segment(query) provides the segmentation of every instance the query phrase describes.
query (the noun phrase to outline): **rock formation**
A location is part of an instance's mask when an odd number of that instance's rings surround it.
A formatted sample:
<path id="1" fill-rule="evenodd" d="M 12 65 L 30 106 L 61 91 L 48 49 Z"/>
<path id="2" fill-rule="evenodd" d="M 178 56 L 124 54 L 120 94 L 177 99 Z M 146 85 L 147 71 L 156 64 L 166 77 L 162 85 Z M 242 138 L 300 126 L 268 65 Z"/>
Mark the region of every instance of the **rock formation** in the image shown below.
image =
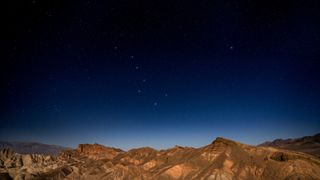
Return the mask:
<path id="1" fill-rule="evenodd" d="M 0 177 L 3 176 L 3 179 L 7 179 L 9 178 L 4 178 L 8 176 L 9 174 L 11 178 L 18 179 L 31 179 L 36 177 L 41 173 L 46 172 L 58 166 L 58 164 L 55 157 L 49 156 L 50 155 L 30 154 L 20 154 L 16 153 L 9 149 L 2 149 L 0 152 L 0 174 L 2 174 Z"/>
<path id="2" fill-rule="evenodd" d="M 106 147 L 102 145 L 98 144 L 79 144 L 76 150 L 78 154 L 86 156 L 89 158 L 97 160 L 102 159 L 112 159 L 119 154 L 123 152 L 121 149 L 114 148 L 110 147 Z"/>
<path id="3" fill-rule="evenodd" d="M 29 179 L 100 179 L 161 179 L 210 179 L 214 180 L 243 179 L 320 179 L 320 159 L 311 155 L 293 151 L 278 149 L 271 147 L 259 147 L 247 145 L 223 138 L 218 138 L 210 144 L 201 148 L 183 147 L 178 146 L 165 150 L 156 150 L 148 147 L 135 149 L 124 151 L 119 149 L 107 147 L 97 144 L 85 144 L 79 145 L 77 149 L 64 151 L 57 157 L 48 157 L 33 155 L 28 156 L 24 155 L 20 155 L 8 150 L 1 152 L 0 159 L 4 162 L 1 166 L 1 177 L 7 177 Z"/>

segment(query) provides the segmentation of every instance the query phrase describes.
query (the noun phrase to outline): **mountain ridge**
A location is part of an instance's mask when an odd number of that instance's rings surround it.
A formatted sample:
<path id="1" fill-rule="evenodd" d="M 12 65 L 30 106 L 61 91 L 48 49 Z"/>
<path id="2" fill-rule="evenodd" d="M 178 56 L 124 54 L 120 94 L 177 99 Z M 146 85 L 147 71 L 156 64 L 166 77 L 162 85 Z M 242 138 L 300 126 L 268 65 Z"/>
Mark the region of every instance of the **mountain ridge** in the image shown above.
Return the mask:
<path id="1" fill-rule="evenodd" d="M 312 136 L 306 136 L 298 138 L 278 139 L 276 139 L 272 141 L 267 141 L 263 143 L 258 145 L 258 146 L 273 147 L 277 148 L 290 150 L 302 152 L 317 156 L 318 157 L 320 157 L 320 133 L 319 133 Z"/>
<path id="2" fill-rule="evenodd" d="M 79 144 L 77 148 L 64 150 L 57 156 L 29 154 L 20 154 L 8 149 L 0 150 L 0 178 L 5 179 L 54 179 L 58 180 L 63 179 L 87 179 L 91 180 L 100 179 L 104 180 L 119 179 L 151 179 L 210 179 L 217 180 L 248 179 L 260 179 L 264 180 L 275 179 L 320 179 L 320 158 L 306 153 L 267 146 L 260 146 L 248 145 L 222 137 L 218 137 L 209 144 L 198 148 L 190 147 L 175 146 L 167 149 L 158 150 L 148 147 L 135 148 L 125 151 L 118 148 L 110 147 L 99 144 Z"/>
<path id="3" fill-rule="evenodd" d="M 5 149 L 11 149 L 16 152 L 22 154 L 35 154 L 54 155 L 58 155 L 62 150 L 71 149 L 69 148 L 58 145 L 55 145 L 47 144 L 36 142 L 31 142 L 13 141 L 0 141 L 0 150 Z"/>

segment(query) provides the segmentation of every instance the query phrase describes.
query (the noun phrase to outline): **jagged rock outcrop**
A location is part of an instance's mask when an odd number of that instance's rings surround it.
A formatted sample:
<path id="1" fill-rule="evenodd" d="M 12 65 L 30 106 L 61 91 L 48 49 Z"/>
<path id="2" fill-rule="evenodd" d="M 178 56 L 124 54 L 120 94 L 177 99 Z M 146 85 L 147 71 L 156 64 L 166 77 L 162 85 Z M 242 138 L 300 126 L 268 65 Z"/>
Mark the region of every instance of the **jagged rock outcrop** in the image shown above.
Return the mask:
<path id="1" fill-rule="evenodd" d="M 210 144 L 201 148 L 183 147 L 178 146 L 165 150 L 156 150 L 148 147 L 133 149 L 126 152 L 119 149 L 107 147 L 97 144 L 85 144 L 79 145 L 77 149 L 62 152 L 59 157 L 51 161 L 55 162 L 54 168 L 48 164 L 41 164 L 42 171 L 27 174 L 17 173 L 13 174 L 9 167 L 4 171 L 2 167 L 1 173 L 7 173 L 12 177 L 16 177 L 20 176 L 26 179 L 84 179 L 92 180 L 99 179 L 164 179 L 211 179 L 215 180 L 242 179 L 259 179 L 263 180 L 276 179 L 320 179 L 320 159 L 314 156 L 298 152 L 278 149 L 270 147 L 259 147 L 247 145 L 223 138 L 218 138 Z M 40 162 L 33 155 L 24 157 L 29 164 L 31 156 L 33 166 Z M 18 155 L 9 151 L 5 151 L 1 157 L 16 157 Z"/>
<path id="2" fill-rule="evenodd" d="M 104 146 L 99 144 L 79 144 L 76 150 L 80 155 L 83 155 L 95 160 L 104 159 L 112 159 L 116 156 L 124 151 L 120 149 L 109 147 Z"/>
<path id="3" fill-rule="evenodd" d="M 52 157 L 48 155 L 32 154 L 19 154 L 10 149 L 2 149 L 0 152 L 0 173 L 2 174 L 3 178 L 7 177 L 7 173 L 11 178 L 18 179 L 31 179 L 36 177 L 38 173 L 41 173 L 46 172 L 57 167 L 57 163 L 56 158 Z"/>

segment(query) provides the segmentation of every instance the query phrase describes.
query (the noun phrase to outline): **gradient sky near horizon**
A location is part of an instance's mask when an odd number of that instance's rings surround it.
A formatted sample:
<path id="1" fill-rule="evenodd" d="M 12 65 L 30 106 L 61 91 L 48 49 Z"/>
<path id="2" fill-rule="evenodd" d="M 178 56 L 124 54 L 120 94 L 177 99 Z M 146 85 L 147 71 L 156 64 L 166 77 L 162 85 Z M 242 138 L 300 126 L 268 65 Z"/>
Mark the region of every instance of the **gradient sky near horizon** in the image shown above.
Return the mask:
<path id="1" fill-rule="evenodd" d="M 183 1 L 174 0 L 170 1 L 90 0 L 67 1 L 63 0 L 14 0 L 7 3 L 6 20 L 3 27 L 6 32 L 1 43 L 6 56 L 1 60 L 1 114 L 0 139 L 12 141 L 33 141 L 74 147 L 80 143 L 96 143 L 128 149 L 133 147 L 148 146 L 156 148 L 167 148 L 176 144 L 197 147 L 211 143 L 217 136 L 221 136 L 250 144 L 257 144 L 267 140 L 313 135 L 320 132 L 320 1 L 240 1 L 236 0 L 224 1 L 213 0 Z"/>

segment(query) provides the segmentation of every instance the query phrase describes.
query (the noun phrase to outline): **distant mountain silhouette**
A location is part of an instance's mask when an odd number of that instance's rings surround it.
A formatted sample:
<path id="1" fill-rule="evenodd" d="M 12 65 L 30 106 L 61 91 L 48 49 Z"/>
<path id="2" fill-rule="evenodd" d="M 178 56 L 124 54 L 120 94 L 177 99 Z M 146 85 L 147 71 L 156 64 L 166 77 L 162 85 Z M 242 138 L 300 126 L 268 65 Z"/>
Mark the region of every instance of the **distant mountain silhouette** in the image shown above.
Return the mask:
<path id="1" fill-rule="evenodd" d="M 56 145 L 50 145 L 41 143 L 33 142 L 16 142 L 0 141 L 0 150 L 6 149 L 10 149 L 20 154 L 34 154 L 53 155 L 58 155 L 62 150 L 66 150 L 68 148 Z"/>
<path id="2" fill-rule="evenodd" d="M 148 147 L 137 148 L 126 151 L 119 149 L 96 144 L 81 144 L 75 149 L 64 150 L 58 157 L 53 157 L 41 155 L 21 155 L 5 149 L 0 152 L 0 177 L 16 179 L 86 179 L 93 180 L 130 179 L 143 180 L 186 179 L 204 179 L 221 180 L 244 179 L 242 180 L 253 179 L 267 180 L 274 179 L 320 179 L 320 159 L 314 156 L 300 152 L 278 149 L 271 147 L 260 147 L 243 144 L 227 139 L 219 137 L 214 140 L 211 144 L 198 148 L 176 146 L 172 148 L 164 150 L 158 150 Z"/>
<path id="3" fill-rule="evenodd" d="M 282 149 L 286 149 L 291 150 L 298 151 L 314 155 L 320 157 L 320 133 L 313 136 L 307 136 L 299 138 L 291 139 L 277 139 L 275 140 L 270 142 L 270 141 L 260 144 L 259 146 L 273 147 Z"/>

